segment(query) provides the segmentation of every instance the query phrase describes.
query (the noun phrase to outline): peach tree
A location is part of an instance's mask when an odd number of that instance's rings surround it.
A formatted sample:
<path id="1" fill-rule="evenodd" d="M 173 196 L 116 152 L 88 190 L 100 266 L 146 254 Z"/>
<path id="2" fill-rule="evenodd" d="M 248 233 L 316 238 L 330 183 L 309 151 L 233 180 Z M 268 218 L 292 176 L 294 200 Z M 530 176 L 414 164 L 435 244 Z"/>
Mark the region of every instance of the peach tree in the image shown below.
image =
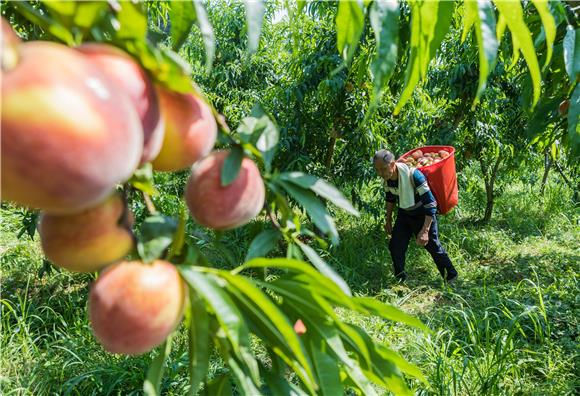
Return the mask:
<path id="1" fill-rule="evenodd" d="M 328 211 L 327 202 L 355 215 L 359 214 L 335 187 L 319 178 L 299 172 L 280 172 L 272 166 L 279 138 L 278 126 L 259 103 L 233 132 L 191 79 L 188 67 L 175 53 L 195 22 L 207 38 L 209 64 L 213 33 L 200 3 L 60 2 L 37 2 L 10 3 L 2 24 L 2 199 L 40 214 L 38 227 L 43 250 L 52 264 L 70 271 L 99 273 L 88 294 L 88 318 L 95 337 L 109 353 L 139 355 L 159 347 L 143 385 L 146 394 L 159 394 L 163 368 L 171 350 L 173 333 L 181 327 L 189 336 L 190 395 L 204 389 L 209 394 L 229 394 L 231 377 L 242 394 L 340 394 L 349 388 L 368 395 L 377 394 L 376 385 L 401 394 L 410 393 L 404 374 L 424 380 L 421 371 L 357 326 L 343 321 L 337 312 L 339 308 L 427 329 L 419 320 L 377 300 L 353 295 L 348 285 L 306 241 L 339 244 L 336 226 Z M 216 268 L 187 232 L 185 210 L 174 218 L 159 211 L 154 204 L 155 195 L 164 193 L 155 187 L 154 173 L 192 169 L 183 198 L 194 221 L 215 231 L 218 239 L 222 232 L 245 225 L 258 215 L 272 224 L 253 239 L 243 263 L 228 269 Z M 249 51 L 257 46 L 262 3 L 247 3 Z M 169 42 L 157 41 L 147 15 L 171 16 Z M 229 375 L 208 379 L 210 358 L 215 348 L 229 370 Z M 131 209 L 136 198 L 145 201 L 149 212 L 136 231 Z M 303 208 L 318 232 L 314 232 L 296 213 L 296 205 Z M 266 258 L 279 243 L 287 249 L 286 257 Z M 258 358 L 251 341 L 256 336 L 267 353 Z M 28 233 L 36 216 L 26 216 Z"/>

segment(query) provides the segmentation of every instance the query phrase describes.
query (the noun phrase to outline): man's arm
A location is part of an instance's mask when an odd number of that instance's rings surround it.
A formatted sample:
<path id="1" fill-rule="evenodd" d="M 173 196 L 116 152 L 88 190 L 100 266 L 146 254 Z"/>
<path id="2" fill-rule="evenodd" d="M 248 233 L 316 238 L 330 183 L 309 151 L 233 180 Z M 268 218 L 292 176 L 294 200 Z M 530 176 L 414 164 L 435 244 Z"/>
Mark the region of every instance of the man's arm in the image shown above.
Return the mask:
<path id="1" fill-rule="evenodd" d="M 420 196 L 420 199 L 423 204 L 423 209 L 425 216 L 423 225 L 420 231 L 417 235 L 417 243 L 421 246 L 425 246 L 428 242 L 428 233 L 433 220 L 434 214 L 435 216 L 437 204 L 424 175 L 416 169 L 413 176 L 417 194 Z"/>
<path id="2" fill-rule="evenodd" d="M 392 231 L 392 216 L 393 210 L 395 203 L 393 202 L 387 201 L 386 204 L 385 226 L 385 230 L 388 235 L 391 235 Z"/>

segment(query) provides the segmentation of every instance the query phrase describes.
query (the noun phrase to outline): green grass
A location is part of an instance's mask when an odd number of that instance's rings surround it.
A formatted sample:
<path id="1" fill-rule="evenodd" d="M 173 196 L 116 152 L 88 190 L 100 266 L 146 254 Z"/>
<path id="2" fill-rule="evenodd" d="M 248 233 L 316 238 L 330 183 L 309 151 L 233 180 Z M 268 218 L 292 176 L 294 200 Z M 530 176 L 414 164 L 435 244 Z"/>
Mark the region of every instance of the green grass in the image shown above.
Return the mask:
<path id="1" fill-rule="evenodd" d="M 358 220 L 336 212 L 342 243 L 324 255 L 326 260 L 334 265 L 356 293 L 386 301 L 420 317 L 434 332 L 428 336 L 401 324 L 372 319 L 341 311 L 344 318 L 363 327 L 379 341 L 387 343 L 421 368 L 428 379 L 428 384 L 411 382 L 418 395 L 571 395 L 578 391 L 580 308 L 578 277 L 580 262 L 580 216 L 570 203 L 570 192 L 553 182 L 542 198 L 529 193 L 530 187 L 523 184 L 511 185 L 498 200 L 492 222 L 484 227 L 474 222 L 481 213 L 475 194 L 462 194 L 459 209 L 440 219 L 442 240 L 462 278 L 450 288 L 442 284 L 435 266 L 426 252 L 412 244 L 407 254 L 407 269 L 411 278 L 403 286 L 395 283 L 381 221 L 364 212 Z M 138 357 L 125 357 L 106 354 L 93 339 L 86 317 L 87 288 L 94 276 L 55 271 L 39 276 L 43 263 L 38 241 L 17 236 L 20 218 L 13 210 L 3 209 L 0 237 L 1 270 L 2 282 L 0 357 L 0 390 L 3 395 L 96 394 L 140 394 L 145 373 L 154 353 Z M 187 390 L 187 345 L 182 331 L 176 340 L 163 384 L 165 394 L 184 394 Z M 247 229 L 225 234 L 222 243 L 231 247 L 233 260 L 240 260 L 249 242 Z M 177 211 L 180 186 L 176 186 L 170 200 L 159 202 L 167 213 Z M 200 246 L 221 266 L 227 261 L 217 255 L 211 245 L 200 241 Z M 209 373 L 213 376 L 224 371 L 221 361 L 215 356 Z"/>

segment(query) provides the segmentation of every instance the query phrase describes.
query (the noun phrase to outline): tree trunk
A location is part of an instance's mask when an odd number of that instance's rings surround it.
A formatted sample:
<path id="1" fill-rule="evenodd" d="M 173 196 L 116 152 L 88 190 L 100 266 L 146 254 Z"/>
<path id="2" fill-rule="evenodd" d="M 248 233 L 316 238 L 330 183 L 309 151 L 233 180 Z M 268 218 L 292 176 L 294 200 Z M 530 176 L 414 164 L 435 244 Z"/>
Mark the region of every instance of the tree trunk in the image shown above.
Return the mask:
<path id="1" fill-rule="evenodd" d="M 331 170 L 330 169 L 332 162 L 333 157 L 336 144 L 337 138 L 335 134 L 334 133 L 331 137 L 328 145 L 326 154 L 325 159 L 325 165 L 327 170 Z"/>
<path id="2" fill-rule="evenodd" d="M 543 195 L 549 172 L 551 168 L 552 164 L 551 158 L 548 150 L 546 150 L 545 154 L 545 158 L 544 165 L 545 163 L 545 168 L 540 188 L 540 194 Z"/>
<path id="3" fill-rule="evenodd" d="M 484 178 L 486 191 L 486 195 L 487 199 L 485 212 L 482 221 L 484 224 L 488 223 L 491 219 L 492 214 L 495 201 L 494 187 L 497 176 L 498 170 L 502 159 L 501 155 L 496 158 L 495 162 L 491 171 L 485 167 L 482 160 L 480 160 L 481 167 L 484 174 Z"/>

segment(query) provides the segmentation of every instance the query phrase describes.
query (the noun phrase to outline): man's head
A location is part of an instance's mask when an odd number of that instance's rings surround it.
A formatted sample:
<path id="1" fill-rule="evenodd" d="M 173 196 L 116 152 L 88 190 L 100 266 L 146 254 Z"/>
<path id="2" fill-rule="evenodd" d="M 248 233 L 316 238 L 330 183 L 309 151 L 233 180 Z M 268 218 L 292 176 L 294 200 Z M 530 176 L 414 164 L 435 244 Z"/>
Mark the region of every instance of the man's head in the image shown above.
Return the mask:
<path id="1" fill-rule="evenodd" d="M 373 164 L 376 171 L 382 178 L 386 180 L 391 179 L 395 179 L 397 175 L 397 171 L 395 161 L 395 157 L 392 152 L 385 149 L 381 149 L 376 152 L 373 158 Z"/>

